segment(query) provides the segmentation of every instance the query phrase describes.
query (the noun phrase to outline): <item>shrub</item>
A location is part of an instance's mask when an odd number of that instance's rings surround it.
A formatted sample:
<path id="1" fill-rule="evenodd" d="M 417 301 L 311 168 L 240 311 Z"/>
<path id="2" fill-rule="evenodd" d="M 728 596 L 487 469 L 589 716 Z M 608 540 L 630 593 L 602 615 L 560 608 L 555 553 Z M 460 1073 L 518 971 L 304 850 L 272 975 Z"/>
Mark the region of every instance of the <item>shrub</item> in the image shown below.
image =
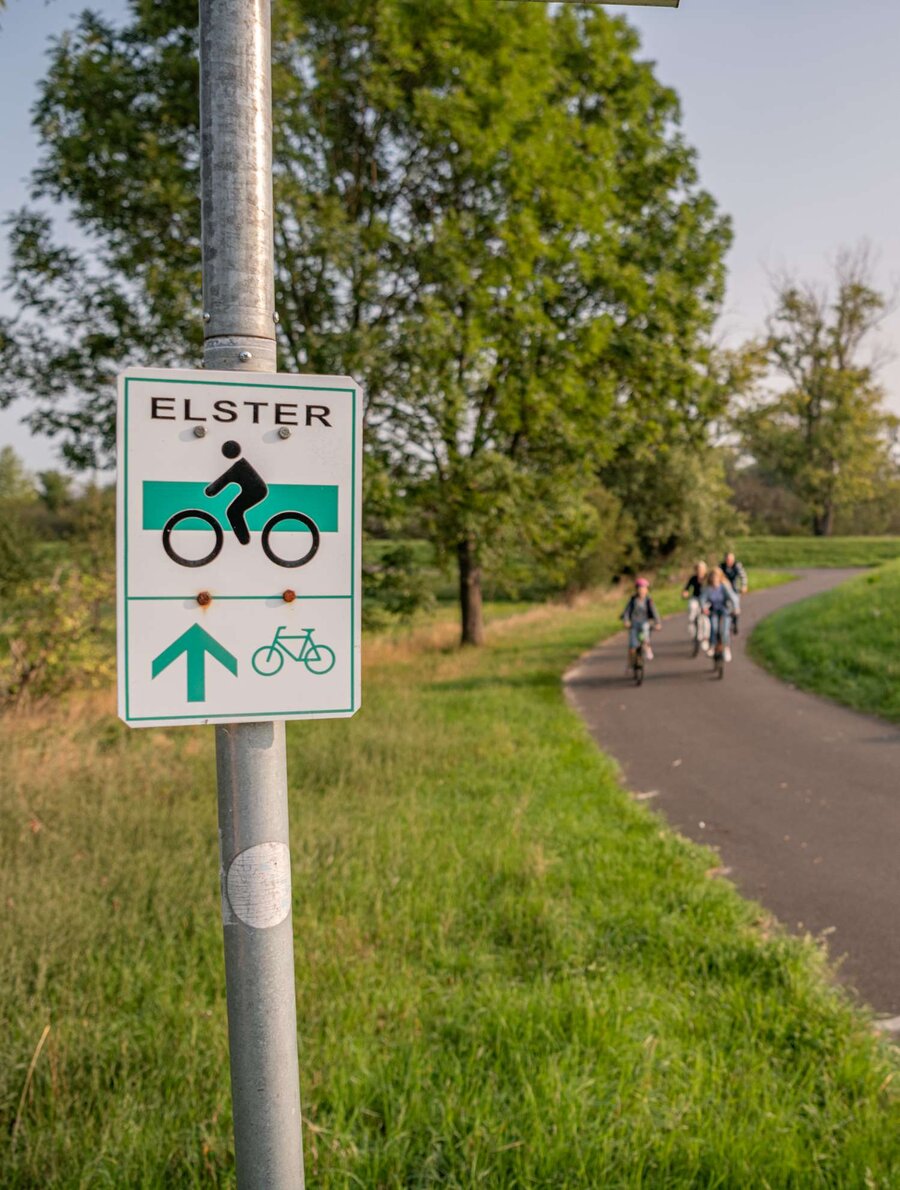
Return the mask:
<path id="1" fill-rule="evenodd" d="M 60 695 L 75 687 L 82 689 L 99 685 L 108 680 L 114 672 L 114 652 L 111 641 L 101 630 L 105 610 L 112 598 L 112 583 L 108 573 L 89 574 L 60 566 L 47 577 L 28 580 L 17 585 L 13 593 L 4 600 L 3 617 L 0 624 L 6 647 L 5 656 L 0 657 L 0 707 L 13 708 Z"/>

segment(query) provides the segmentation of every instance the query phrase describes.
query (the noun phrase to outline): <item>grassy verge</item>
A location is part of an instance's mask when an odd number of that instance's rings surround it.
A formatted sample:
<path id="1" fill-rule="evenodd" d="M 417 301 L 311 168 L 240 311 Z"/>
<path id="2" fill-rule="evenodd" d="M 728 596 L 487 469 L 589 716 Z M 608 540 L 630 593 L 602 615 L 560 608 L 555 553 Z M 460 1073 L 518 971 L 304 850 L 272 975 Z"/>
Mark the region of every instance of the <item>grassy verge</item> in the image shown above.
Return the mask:
<path id="1" fill-rule="evenodd" d="M 829 592 L 787 608 L 762 621 L 753 634 L 750 647 L 756 658 L 789 682 L 863 711 L 900 723 L 900 562 L 894 562 L 854 579 Z"/>
<path id="2" fill-rule="evenodd" d="M 825 978 L 818 948 L 786 937 L 711 872 L 716 856 L 675 835 L 626 794 L 562 698 L 559 675 L 579 653 L 616 627 L 622 599 L 608 597 L 569 608 L 537 608 L 493 626 L 483 652 L 448 650 L 452 625 L 421 629 L 412 641 L 384 637 L 369 644 L 364 709 L 353 721 L 294 725 L 289 729 L 297 968 L 308 1177 L 315 1186 L 798 1187 L 891 1186 L 900 1179 L 900 1104 L 893 1080 L 900 1066 L 866 1021 Z M 217 872 L 212 731 L 126 731 L 104 701 L 84 702 L 53 718 L 0 723 L 0 1166 L 4 1187 L 233 1185 Z M 23 1098 L 35 1050 L 47 1024 L 49 1031 Z M 674 590 L 659 593 L 663 611 L 681 602 Z"/>
<path id="3" fill-rule="evenodd" d="M 875 566 L 900 557 L 900 537 L 771 537 L 758 536 L 739 539 L 735 544 L 736 555 L 748 566 L 779 567 L 834 567 Z"/>

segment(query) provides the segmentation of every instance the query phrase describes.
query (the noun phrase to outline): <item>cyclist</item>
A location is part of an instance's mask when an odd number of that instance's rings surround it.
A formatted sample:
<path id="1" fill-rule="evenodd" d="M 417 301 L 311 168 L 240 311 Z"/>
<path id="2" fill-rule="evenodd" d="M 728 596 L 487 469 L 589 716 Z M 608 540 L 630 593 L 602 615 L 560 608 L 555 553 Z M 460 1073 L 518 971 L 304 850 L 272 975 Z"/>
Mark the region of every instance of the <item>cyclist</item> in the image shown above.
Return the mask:
<path id="1" fill-rule="evenodd" d="M 661 628 L 661 621 L 653 601 L 649 593 L 649 584 L 647 578 L 639 577 L 635 580 L 635 589 L 622 614 L 621 618 L 629 631 L 629 667 L 633 666 L 637 649 L 643 635 L 649 631 L 650 627 L 657 629 Z M 653 655 L 648 640 L 645 652 L 646 660 L 653 660 Z"/>
<path id="2" fill-rule="evenodd" d="M 226 458 L 236 460 L 222 475 L 206 487 L 205 494 L 212 498 L 230 484 L 236 484 L 240 489 L 227 508 L 226 515 L 238 541 L 243 545 L 250 543 L 250 533 L 246 520 L 246 512 L 264 500 L 268 493 L 268 486 L 256 470 L 245 458 L 241 458 L 241 445 L 235 441 L 229 440 L 222 445 L 221 451 Z"/>
<path id="3" fill-rule="evenodd" d="M 703 595 L 703 609 L 710 619 L 710 643 L 714 653 L 721 649 L 725 662 L 733 660 L 729 644 L 731 616 L 735 607 L 735 595 L 721 568 L 716 567 L 710 573 Z"/>
<path id="4" fill-rule="evenodd" d="M 733 630 L 736 636 L 739 630 L 740 600 L 742 595 L 748 591 L 748 585 L 746 571 L 741 562 L 737 560 L 733 551 L 728 551 L 720 566 L 725 578 L 731 586 L 735 596 L 735 606 L 732 615 Z"/>
<path id="5" fill-rule="evenodd" d="M 694 572 L 689 578 L 682 593 L 682 598 L 689 600 L 689 635 L 705 653 L 709 651 L 708 633 L 709 624 L 702 610 L 702 601 L 703 589 L 708 573 L 708 567 L 705 561 L 700 560 L 695 563 Z"/>

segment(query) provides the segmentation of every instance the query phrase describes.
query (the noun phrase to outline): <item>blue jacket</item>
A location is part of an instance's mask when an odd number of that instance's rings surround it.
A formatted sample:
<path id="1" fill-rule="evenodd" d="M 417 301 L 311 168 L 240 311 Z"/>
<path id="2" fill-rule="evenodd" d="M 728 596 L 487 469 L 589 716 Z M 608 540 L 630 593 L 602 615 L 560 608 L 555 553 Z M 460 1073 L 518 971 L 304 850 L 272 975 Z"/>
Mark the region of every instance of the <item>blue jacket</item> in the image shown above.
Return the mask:
<path id="1" fill-rule="evenodd" d="M 703 600 L 704 607 L 713 612 L 720 613 L 732 612 L 736 606 L 734 594 L 730 584 L 722 583 L 717 587 L 707 586 L 704 591 Z"/>

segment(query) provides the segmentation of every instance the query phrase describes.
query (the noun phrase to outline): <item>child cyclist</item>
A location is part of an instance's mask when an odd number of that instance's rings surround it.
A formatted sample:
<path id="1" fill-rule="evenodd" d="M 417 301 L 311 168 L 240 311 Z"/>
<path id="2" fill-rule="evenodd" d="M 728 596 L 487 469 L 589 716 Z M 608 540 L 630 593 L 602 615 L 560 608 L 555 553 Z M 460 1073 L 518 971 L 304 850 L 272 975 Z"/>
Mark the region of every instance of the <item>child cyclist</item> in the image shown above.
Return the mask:
<path id="1" fill-rule="evenodd" d="M 633 665 L 637 648 L 642 637 L 649 635 L 650 628 L 661 629 L 661 621 L 653 601 L 649 593 L 649 584 L 646 578 L 640 577 L 635 580 L 635 592 L 630 598 L 621 617 L 629 631 L 629 666 Z M 653 655 L 648 642 L 646 648 L 646 659 L 652 661 Z"/>

